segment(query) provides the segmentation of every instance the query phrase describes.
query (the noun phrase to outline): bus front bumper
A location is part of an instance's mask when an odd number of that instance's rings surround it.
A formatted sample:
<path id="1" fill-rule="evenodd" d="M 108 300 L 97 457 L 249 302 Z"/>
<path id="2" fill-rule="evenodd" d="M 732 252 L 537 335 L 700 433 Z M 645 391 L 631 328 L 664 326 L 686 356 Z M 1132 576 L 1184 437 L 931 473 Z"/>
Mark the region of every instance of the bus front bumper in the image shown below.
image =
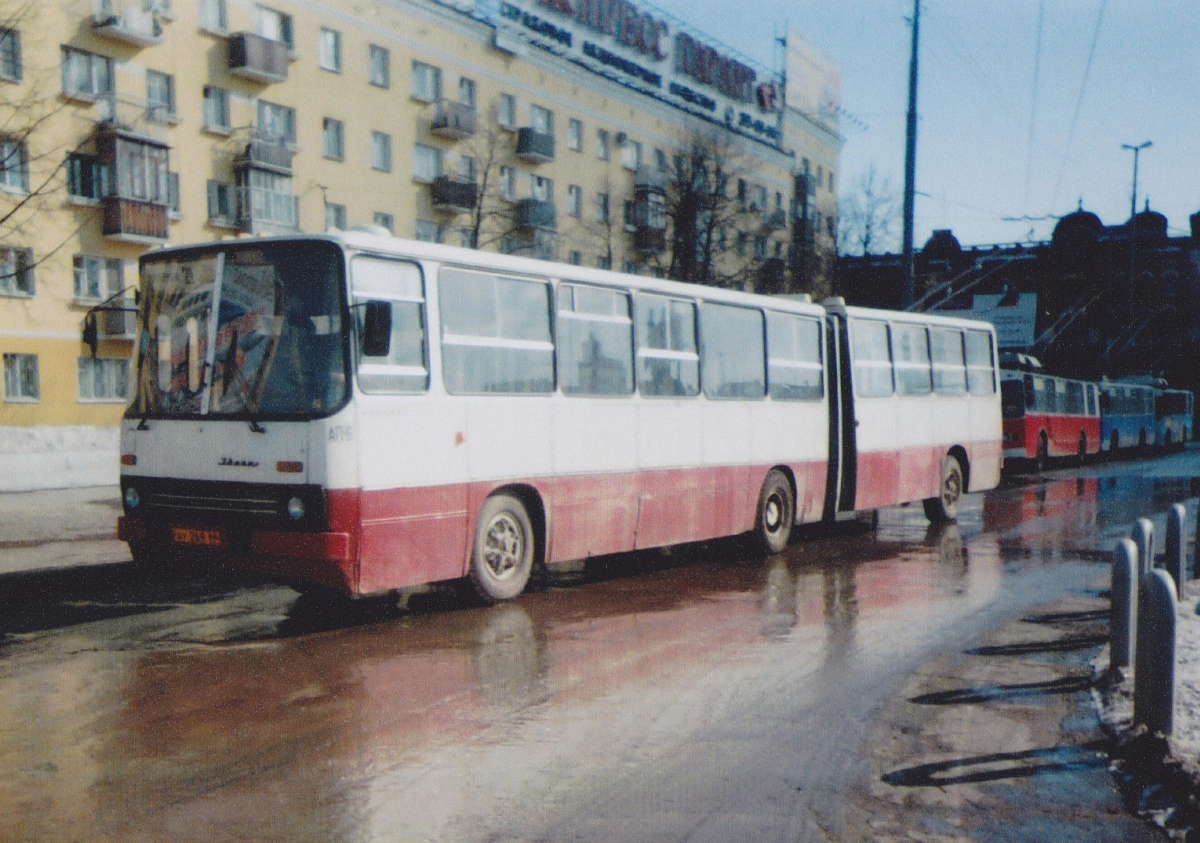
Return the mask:
<path id="1" fill-rule="evenodd" d="M 349 534 L 340 532 L 328 532 L 308 533 L 261 530 L 252 530 L 249 537 L 249 548 L 254 555 L 309 561 L 346 562 L 351 559 L 351 543 Z M 150 536 L 150 530 L 145 521 L 123 515 L 118 517 L 117 528 L 117 539 L 127 542 L 146 541 Z"/>

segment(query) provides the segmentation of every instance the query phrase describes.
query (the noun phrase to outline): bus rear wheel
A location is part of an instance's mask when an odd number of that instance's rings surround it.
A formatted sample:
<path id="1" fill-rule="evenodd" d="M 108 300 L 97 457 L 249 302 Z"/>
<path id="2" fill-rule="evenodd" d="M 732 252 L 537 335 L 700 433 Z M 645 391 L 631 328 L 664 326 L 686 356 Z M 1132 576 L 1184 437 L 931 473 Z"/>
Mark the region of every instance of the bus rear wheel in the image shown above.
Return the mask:
<path id="1" fill-rule="evenodd" d="M 783 550 L 787 545 L 795 518 L 795 500 L 789 480 L 781 471 L 774 469 L 768 473 L 759 496 L 755 524 L 755 538 L 759 549 L 766 554 L 774 554 Z"/>
<path id="2" fill-rule="evenodd" d="M 478 520 L 469 574 L 469 578 L 475 590 L 485 602 L 494 603 L 516 597 L 525 589 L 532 571 L 534 552 L 534 537 L 532 524 L 523 504 L 515 497 L 503 493 L 488 498 L 481 508 Z"/>
<path id="3" fill-rule="evenodd" d="M 947 456 L 943 464 L 939 496 L 923 500 L 923 507 L 926 516 L 934 525 L 956 521 L 964 492 L 964 479 L 962 466 L 955 456 Z"/>

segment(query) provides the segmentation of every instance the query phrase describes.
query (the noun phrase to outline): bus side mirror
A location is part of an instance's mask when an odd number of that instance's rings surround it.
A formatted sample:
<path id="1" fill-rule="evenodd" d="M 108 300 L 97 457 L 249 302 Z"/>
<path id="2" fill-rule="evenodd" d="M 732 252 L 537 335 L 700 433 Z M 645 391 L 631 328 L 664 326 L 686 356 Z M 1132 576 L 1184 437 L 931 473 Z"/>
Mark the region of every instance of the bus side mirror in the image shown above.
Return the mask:
<path id="1" fill-rule="evenodd" d="M 392 326 L 392 310 L 390 302 L 373 300 L 365 303 L 365 313 L 362 343 L 362 355 L 369 357 L 385 357 L 389 355 Z"/>

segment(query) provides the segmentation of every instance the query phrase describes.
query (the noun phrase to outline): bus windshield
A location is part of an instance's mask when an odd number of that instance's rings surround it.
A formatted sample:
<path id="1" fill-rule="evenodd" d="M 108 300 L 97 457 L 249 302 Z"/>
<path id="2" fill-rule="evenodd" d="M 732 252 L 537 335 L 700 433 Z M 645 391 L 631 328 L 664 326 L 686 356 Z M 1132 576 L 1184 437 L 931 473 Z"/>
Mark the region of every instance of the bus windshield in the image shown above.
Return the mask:
<path id="1" fill-rule="evenodd" d="M 127 415 L 134 418 L 205 417 L 246 419 L 311 418 L 329 415 L 344 405 L 348 397 L 346 315 L 341 251 L 332 242 L 308 242 L 241 244 L 145 256 L 141 262 L 143 331 L 138 351 L 136 398 Z"/>

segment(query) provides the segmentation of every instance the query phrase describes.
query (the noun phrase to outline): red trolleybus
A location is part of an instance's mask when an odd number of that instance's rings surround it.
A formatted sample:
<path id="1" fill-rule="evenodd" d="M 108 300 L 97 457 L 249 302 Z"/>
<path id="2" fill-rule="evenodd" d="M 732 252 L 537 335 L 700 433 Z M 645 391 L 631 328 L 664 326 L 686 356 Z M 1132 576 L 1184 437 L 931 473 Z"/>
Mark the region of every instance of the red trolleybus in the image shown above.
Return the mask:
<path id="1" fill-rule="evenodd" d="M 166 553 L 215 557 L 227 568 L 364 595 L 468 576 L 485 600 L 509 599 L 523 591 L 534 565 L 752 532 L 767 552 L 783 548 L 794 524 L 845 517 L 858 511 L 921 499 L 933 519 L 954 518 L 962 493 L 996 486 L 1000 470 L 1000 406 L 993 330 L 982 322 L 815 304 L 401 240 L 368 230 L 331 235 L 241 240 L 158 250 L 141 258 L 141 325 L 134 398 L 121 430 L 122 539 L 149 565 Z"/>
<path id="2" fill-rule="evenodd" d="M 1004 460 L 1030 460 L 1042 469 L 1050 458 L 1073 457 L 1081 460 L 1099 453 L 1101 448 L 1101 430 L 1099 386 L 1095 383 L 1052 376 L 1032 372 L 1003 369 L 1001 375 L 1003 410 Z"/>

